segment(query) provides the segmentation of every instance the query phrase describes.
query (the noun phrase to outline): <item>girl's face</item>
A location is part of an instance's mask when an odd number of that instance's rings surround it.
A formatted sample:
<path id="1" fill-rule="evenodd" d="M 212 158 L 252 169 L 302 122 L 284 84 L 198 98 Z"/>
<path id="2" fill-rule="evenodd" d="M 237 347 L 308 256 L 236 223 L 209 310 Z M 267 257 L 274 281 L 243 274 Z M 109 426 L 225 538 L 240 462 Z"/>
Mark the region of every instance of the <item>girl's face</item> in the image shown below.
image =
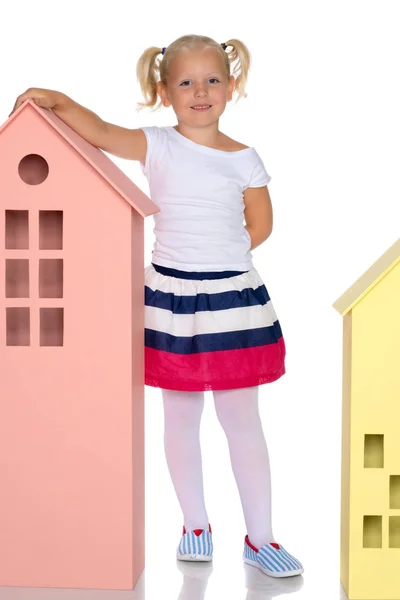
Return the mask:
<path id="1" fill-rule="evenodd" d="M 157 83 L 158 92 L 161 97 L 163 105 L 167 107 L 172 105 L 179 121 L 194 127 L 201 127 L 217 121 L 225 109 L 227 101 L 231 101 L 234 88 L 235 80 L 233 76 L 228 77 L 222 60 L 214 49 L 201 49 L 182 52 L 171 60 L 167 85 L 165 88 L 161 82 Z M 210 109 L 199 112 L 191 108 L 200 104 L 212 105 Z"/>

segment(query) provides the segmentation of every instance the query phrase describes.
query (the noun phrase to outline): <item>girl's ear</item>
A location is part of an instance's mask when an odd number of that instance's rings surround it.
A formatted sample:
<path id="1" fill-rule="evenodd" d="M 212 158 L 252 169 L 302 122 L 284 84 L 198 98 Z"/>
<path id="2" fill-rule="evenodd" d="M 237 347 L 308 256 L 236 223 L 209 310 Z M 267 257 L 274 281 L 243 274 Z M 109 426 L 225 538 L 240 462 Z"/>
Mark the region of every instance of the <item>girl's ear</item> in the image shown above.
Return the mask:
<path id="1" fill-rule="evenodd" d="M 167 107 L 171 106 L 171 102 L 169 100 L 167 91 L 165 87 L 161 81 L 157 81 L 157 92 L 159 96 L 161 99 L 163 106 Z"/>
<path id="2" fill-rule="evenodd" d="M 227 101 L 231 101 L 233 96 L 233 92 L 235 88 L 235 79 L 233 75 L 232 74 L 229 78 L 228 91 L 228 96 Z"/>

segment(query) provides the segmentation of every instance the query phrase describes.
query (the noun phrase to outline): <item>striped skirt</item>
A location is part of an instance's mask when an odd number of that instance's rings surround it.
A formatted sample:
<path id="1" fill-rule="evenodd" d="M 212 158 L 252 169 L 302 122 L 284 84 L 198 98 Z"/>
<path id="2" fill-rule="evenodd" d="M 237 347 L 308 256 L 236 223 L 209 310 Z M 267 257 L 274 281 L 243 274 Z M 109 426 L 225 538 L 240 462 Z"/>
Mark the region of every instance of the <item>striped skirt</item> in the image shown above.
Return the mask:
<path id="1" fill-rule="evenodd" d="M 190 272 L 164 267 L 151 263 L 145 270 L 145 347 L 144 351 L 145 373 L 145 385 L 173 390 L 200 391 L 228 389 L 255 386 L 275 381 L 285 374 L 285 345 L 280 325 L 265 285 L 254 267 L 248 271 Z"/>

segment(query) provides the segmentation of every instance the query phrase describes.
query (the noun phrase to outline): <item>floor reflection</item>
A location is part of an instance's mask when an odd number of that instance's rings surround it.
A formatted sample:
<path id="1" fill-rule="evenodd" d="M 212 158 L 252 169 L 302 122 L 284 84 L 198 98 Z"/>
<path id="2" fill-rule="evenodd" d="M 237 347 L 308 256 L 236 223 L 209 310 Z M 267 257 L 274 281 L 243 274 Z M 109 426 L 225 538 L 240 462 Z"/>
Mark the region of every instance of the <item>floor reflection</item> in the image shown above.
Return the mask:
<path id="1" fill-rule="evenodd" d="M 261 572 L 258 568 L 243 563 L 247 593 L 242 600 L 270 600 L 275 597 L 284 594 L 288 594 L 299 591 L 302 588 L 304 581 L 302 576 L 298 576 L 282 578 L 276 578 L 270 577 Z M 177 560 L 177 568 L 183 575 L 183 580 L 182 587 L 177 600 L 207 600 L 206 590 L 209 579 L 213 572 L 214 568 L 212 563 L 199 563 Z"/>

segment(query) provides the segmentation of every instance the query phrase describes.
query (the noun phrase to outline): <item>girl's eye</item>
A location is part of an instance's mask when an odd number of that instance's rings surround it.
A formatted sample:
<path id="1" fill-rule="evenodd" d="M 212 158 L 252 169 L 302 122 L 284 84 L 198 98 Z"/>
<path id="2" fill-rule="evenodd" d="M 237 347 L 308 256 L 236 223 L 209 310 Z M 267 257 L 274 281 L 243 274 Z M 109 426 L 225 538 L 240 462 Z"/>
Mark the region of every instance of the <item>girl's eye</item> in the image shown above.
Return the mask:
<path id="1" fill-rule="evenodd" d="M 209 82 L 210 81 L 215 81 L 219 82 L 220 81 L 216 78 L 210 78 Z M 187 80 L 183 82 L 180 85 L 182 86 L 184 84 L 190 82 Z"/>

